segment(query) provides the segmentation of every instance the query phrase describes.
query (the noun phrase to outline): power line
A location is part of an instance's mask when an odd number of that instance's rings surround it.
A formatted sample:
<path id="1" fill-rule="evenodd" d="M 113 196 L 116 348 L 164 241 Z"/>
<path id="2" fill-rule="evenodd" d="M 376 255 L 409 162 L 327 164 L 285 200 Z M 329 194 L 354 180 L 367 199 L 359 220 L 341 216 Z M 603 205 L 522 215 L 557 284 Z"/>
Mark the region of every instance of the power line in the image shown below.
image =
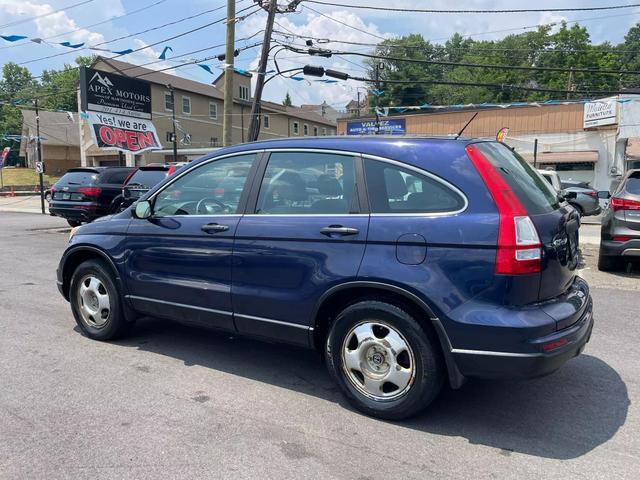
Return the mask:
<path id="1" fill-rule="evenodd" d="M 90 25 L 80 27 L 76 29 L 50 36 L 41 38 L 41 40 L 48 40 L 61 37 L 73 33 L 91 28 L 123 18 L 149 9 L 166 2 L 168 0 L 158 0 L 156 2 L 141 8 L 113 17 L 107 19 Z M 21 46 L 33 44 L 33 41 L 29 40 L 19 43 L 11 44 L 0 48 L 2 50 Z"/>
<path id="2" fill-rule="evenodd" d="M 316 10 L 308 6 L 304 5 L 303 7 L 334 22 L 360 32 L 382 40 L 387 40 L 387 38 L 381 36 L 367 31 L 363 29 L 350 25 L 340 20 L 334 18 L 330 16 Z"/>
<path id="3" fill-rule="evenodd" d="M 495 64 L 479 64 L 464 62 L 455 62 L 440 60 L 431 60 L 400 57 L 394 57 L 356 52 L 326 50 L 333 55 L 345 56 L 349 55 L 361 57 L 408 63 L 434 65 L 439 65 L 453 67 L 484 68 L 491 69 L 533 71 L 586 73 L 595 74 L 612 74 L 616 75 L 627 74 L 640 75 L 640 71 L 599 69 L 595 69 L 574 67 L 554 67 L 532 66 L 501 65 Z M 296 53 L 304 53 L 311 54 L 301 49 L 288 46 L 284 47 Z"/>
<path id="4" fill-rule="evenodd" d="M 559 12 L 588 11 L 618 10 L 636 7 L 640 7 L 640 4 L 633 4 L 593 7 L 552 8 L 505 9 L 462 9 L 458 10 L 448 9 L 423 9 L 373 6 L 369 5 L 346 4 L 331 2 L 320 0 L 303 0 L 306 2 L 321 5 L 339 7 L 393 12 L 414 13 L 453 14 L 492 14 L 515 13 L 536 13 Z"/>
<path id="5" fill-rule="evenodd" d="M 24 19 L 19 20 L 0 25 L 0 28 L 4 28 L 17 25 L 23 24 L 37 19 L 42 18 L 58 13 L 65 11 L 90 3 L 94 2 L 96 0 L 84 0 L 84 1 L 61 8 L 56 10 L 31 17 Z"/>
<path id="6" fill-rule="evenodd" d="M 90 50 L 111 43 L 153 31 L 159 30 L 176 24 L 196 18 L 204 14 L 213 12 L 222 9 L 225 5 L 192 15 L 160 25 L 137 32 L 109 40 L 93 45 L 82 48 L 82 50 Z M 226 20 L 225 17 L 195 28 L 181 34 L 170 37 L 134 50 L 128 54 L 137 52 L 180 37 L 190 34 Z M 18 63 L 18 65 L 24 65 L 48 59 L 62 56 L 78 52 L 75 50 L 70 50 L 64 52 Z M 253 7 L 249 6 L 239 12 L 243 12 Z M 124 55 L 120 54 L 112 58 L 117 58 Z M 247 0 L 239 0 L 240 3 Z"/>

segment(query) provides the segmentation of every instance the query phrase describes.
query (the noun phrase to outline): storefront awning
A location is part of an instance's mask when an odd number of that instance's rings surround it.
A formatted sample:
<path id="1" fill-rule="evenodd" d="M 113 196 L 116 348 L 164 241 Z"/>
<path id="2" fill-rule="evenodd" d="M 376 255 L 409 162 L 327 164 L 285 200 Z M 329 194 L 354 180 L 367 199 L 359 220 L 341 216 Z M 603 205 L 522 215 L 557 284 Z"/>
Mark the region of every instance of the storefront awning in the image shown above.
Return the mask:
<path id="1" fill-rule="evenodd" d="M 598 161 L 599 157 L 599 151 L 572 151 L 570 152 L 539 152 L 537 156 L 537 163 L 542 164 L 578 163 L 594 163 Z M 527 161 L 533 163 L 533 153 L 527 153 L 522 155 Z"/>

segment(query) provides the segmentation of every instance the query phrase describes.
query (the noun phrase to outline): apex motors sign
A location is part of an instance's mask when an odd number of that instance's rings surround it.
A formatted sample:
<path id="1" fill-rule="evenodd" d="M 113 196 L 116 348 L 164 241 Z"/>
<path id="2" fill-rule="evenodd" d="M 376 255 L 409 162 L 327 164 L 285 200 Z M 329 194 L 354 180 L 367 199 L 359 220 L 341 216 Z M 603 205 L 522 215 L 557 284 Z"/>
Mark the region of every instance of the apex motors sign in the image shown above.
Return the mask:
<path id="1" fill-rule="evenodd" d="M 138 119 L 115 115 L 93 112 L 89 112 L 89 120 L 93 141 L 100 148 L 113 148 L 134 153 L 140 153 L 161 148 L 154 125 L 150 120 Z"/>
<path id="2" fill-rule="evenodd" d="M 80 81 L 81 85 L 82 109 L 86 111 L 94 111 L 138 118 L 151 119 L 151 85 L 145 81 L 108 72 L 103 72 L 86 67 L 81 70 Z"/>
<path id="3" fill-rule="evenodd" d="M 598 101 L 584 103 L 584 128 L 589 128 L 610 125 L 614 125 L 618 123 L 617 116 L 617 103 L 616 99 L 606 99 Z"/>
<path id="4" fill-rule="evenodd" d="M 151 87 L 148 82 L 108 72 L 104 72 L 90 68 L 82 68 L 80 77 L 81 91 L 81 107 L 84 113 L 82 117 L 88 120 L 93 140 L 99 148 L 119 150 L 134 153 L 160 149 L 161 147 L 155 127 L 151 120 L 152 116 L 151 97 Z"/>

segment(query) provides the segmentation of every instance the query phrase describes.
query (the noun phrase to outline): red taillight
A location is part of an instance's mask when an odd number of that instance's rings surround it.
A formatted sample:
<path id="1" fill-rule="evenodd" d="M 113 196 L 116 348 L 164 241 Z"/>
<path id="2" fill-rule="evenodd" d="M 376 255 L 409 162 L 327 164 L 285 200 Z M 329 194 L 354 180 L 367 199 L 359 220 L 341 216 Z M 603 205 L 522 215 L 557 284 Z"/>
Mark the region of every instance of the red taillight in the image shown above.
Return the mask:
<path id="1" fill-rule="evenodd" d="M 51 194 L 54 194 L 57 190 L 55 186 L 51 186 L 50 189 Z"/>
<path id="2" fill-rule="evenodd" d="M 583 192 L 587 195 L 595 198 L 597 197 L 597 192 L 595 191 L 587 191 L 589 192 Z"/>
<path id="3" fill-rule="evenodd" d="M 542 345 L 543 350 L 545 351 L 549 351 L 554 350 L 568 344 L 568 340 L 565 338 L 563 338 L 558 340 L 547 343 Z"/>
<path id="4" fill-rule="evenodd" d="M 640 202 L 632 200 L 624 199 L 613 197 L 610 202 L 610 206 L 614 211 L 623 210 L 640 210 Z"/>
<path id="5" fill-rule="evenodd" d="M 167 176 L 171 176 L 176 170 L 176 166 L 171 166 L 168 171 L 167 174 Z"/>
<path id="6" fill-rule="evenodd" d="M 535 273 L 540 272 L 541 265 L 541 245 L 536 229 L 527 212 L 511 188 L 492 164 L 474 145 L 468 145 L 466 149 L 468 156 L 478 171 L 494 200 L 499 214 L 499 227 L 495 269 L 497 274 L 516 275 Z"/>
<path id="7" fill-rule="evenodd" d="M 101 194 L 101 189 L 98 187 L 80 187 L 79 189 L 78 187 L 78 192 L 82 194 L 86 197 L 97 197 Z"/>
<path id="8" fill-rule="evenodd" d="M 622 235 L 612 236 L 612 240 L 616 242 L 626 242 L 632 239 L 630 238 L 632 237 Z"/>

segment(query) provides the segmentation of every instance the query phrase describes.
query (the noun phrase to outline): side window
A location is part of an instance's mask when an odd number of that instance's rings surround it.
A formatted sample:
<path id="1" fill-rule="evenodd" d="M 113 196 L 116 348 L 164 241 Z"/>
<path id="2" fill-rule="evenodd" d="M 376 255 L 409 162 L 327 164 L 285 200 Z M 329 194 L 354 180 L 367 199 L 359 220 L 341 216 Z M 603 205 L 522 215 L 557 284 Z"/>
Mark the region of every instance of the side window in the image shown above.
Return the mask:
<path id="1" fill-rule="evenodd" d="M 191 215 L 215 215 L 234 214 L 238 213 L 239 202 L 252 164 L 255 158 L 254 153 L 216 160 L 196 168 L 178 179 L 163 190 L 156 196 L 153 210 L 155 215 L 160 216 Z"/>
<path id="2" fill-rule="evenodd" d="M 365 160 L 365 174 L 370 205 L 372 213 L 423 213 L 452 212 L 463 208 L 465 201 L 459 194 L 440 182 L 428 176 L 384 162 L 372 160 Z"/>
<path id="3" fill-rule="evenodd" d="M 256 211 L 259 214 L 346 214 L 356 211 L 354 161 L 353 157 L 335 154 L 282 152 L 271 154 L 260 189 Z"/>

